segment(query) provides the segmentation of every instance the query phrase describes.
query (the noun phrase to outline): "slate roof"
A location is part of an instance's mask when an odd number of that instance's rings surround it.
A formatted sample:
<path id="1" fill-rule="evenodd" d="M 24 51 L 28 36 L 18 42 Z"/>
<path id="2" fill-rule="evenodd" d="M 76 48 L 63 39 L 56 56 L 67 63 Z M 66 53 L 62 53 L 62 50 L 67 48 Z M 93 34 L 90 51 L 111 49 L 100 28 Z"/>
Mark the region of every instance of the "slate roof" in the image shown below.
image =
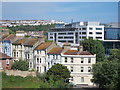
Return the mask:
<path id="1" fill-rule="evenodd" d="M 15 34 L 11 34 L 9 35 L 5 38 L 3 39 L 5 40 L 9 40 L 14 39 L 16 35 Z"/>
<path id="2" fill-rule="evenodd" d="M 51 49 L 48 53 L 49 54 L 61 54 L 61 53 L 63 49 L 60 47 L 55 47 Z"/>
<path id="3" fill-rule="evenodd" d="M 19 45 L 23 43 L 27 40 L 27 38 L 23 38 L 23 39 L 18 40 L 12 43 L 15 45 Z"/>
<path id="4" fill-rule="evenodd" d="M 0 52 L 0 59 L 11 59 L 13 58 L 5 54 Z"/>
<path id="5" fill-rule="evenodd" d="M 42 43 L 35 48 L 37 50 L 43 50 L 48 48 L 52 43 L 53 42 L 46 42 Z"/>
<path id="6" fill-rule="evenodd" d="M 33 46 L 36 42 L 37 44 L 38 39 L 36 38 L 31 38 L 29 39 L 24 42 L 23 41 L 23 45 L 28 46 Z"/>
<path id="7" fill-rule="evenodd" d="M 9 35 L 1 35 L 0 40 L 1 41 Z"/>

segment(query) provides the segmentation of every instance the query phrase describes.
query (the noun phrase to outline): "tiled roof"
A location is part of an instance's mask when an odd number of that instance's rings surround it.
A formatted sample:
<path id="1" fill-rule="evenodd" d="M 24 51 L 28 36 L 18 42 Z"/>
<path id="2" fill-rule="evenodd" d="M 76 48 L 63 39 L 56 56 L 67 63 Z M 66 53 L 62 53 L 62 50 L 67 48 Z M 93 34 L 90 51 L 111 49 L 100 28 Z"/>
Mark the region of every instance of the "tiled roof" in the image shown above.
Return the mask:
<path id="1" fill-rule="evenodd" d="M 55 47 L 51 49 L 48 53 L 49 54 L 61 54 L 61 53 L 63 49 L 60 47 Z"/>
<path id="2" fill-rule="evenodd" d="M 5 54 L 0 52 L 0 59 L 11 59 L 13 58 Z"/>
<path id="3" fill-rule="evenodd" d="M 69 50 L 67 51 L 63 54 L 68 55 L 93 55 L 87 51 L 81 51 L 81 52 L 77 50 Z"/>
<path id="4" fill-rule="evenodd" d="M 64 53 L 66 55 L 77 55 L 78 51 L 76 50 L 69 50 Z"/>
<path id="5" fill-rule="evenodd" d="M 36 38 L 29 38 L 31 39 L 26 40 L 23 44 L 27 46 L 32 46 L 39 40 Z"/>
<path id="6" fill-rule="evenodd" d="M 43 50 L 48 48 L 52 43 L 53 42 L 45 42 L 41 44 L 36 47 L 36 50 Z"/>
<path id="7" fill-rule="evenodd" d="M 19 40 L 18 40 L 12 43 L 15 45 L 18 45 L 24 43 L 27 39 L 28 38 L 24 38 Z"/>
<path id="8" fill-rule="evenodd" d="M 93 55 L 89 52 L 87 51 L 83 51 L 78 54 L 80 55 Z"/>
<path id="9" fill-rule="evenodd" d="M 14 38 L 15 38 L 15 34 L 11 34 L 7 36 L 4 40 L 10 40 Z"/>

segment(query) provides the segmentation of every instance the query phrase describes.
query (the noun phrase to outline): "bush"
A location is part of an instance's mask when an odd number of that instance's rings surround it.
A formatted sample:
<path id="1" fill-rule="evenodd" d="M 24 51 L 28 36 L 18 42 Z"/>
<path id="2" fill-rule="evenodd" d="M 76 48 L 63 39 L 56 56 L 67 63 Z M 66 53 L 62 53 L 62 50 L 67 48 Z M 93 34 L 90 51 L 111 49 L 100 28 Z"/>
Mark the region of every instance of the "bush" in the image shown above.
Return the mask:
<path id="1" fill-rule="evenodd" d="M 15 70 L 27 71 L 29 69 L 29 65 L 28 62 L 21 60 L 17 61 L 15 61 L 12 65 L 12 69 Z"/>
<path id="2" fill-rule="evenodd" d="M 46 76 L 48 79 L 48 80 L 53 77 L 53 81 L 66 80 L 68 78 L 70 78 L 70 71 L 66 68 L 68 67 L 61 65 L 63 64 L 58 64 L 54 65 L 47 71 Z"/>

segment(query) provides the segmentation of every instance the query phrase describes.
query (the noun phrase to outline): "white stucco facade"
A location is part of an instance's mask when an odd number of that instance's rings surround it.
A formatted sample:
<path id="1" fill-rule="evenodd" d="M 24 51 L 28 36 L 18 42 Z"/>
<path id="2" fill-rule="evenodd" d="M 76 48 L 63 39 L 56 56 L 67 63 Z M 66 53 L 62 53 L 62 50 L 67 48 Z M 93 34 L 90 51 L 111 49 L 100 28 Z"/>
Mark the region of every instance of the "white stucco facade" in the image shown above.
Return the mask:
<path id="1" fill-rule="evenodd" d="M 92 84 L 91 80 L 93 76 L 91 71 L 92 67 L 92 65 L 96 63 L 96 55 L 66 55 L 62 54 L 62 64 L 66 66 L 67 66 L 67 67 L 70 71 L 71 73 L 71 77 L 73 78 L 70 79 L 70 83 L 71 82 L 76 85 L 78 84 L 93 85 L 93 82 Z M 66 59 L 68 60 L 65 60 Z"/>

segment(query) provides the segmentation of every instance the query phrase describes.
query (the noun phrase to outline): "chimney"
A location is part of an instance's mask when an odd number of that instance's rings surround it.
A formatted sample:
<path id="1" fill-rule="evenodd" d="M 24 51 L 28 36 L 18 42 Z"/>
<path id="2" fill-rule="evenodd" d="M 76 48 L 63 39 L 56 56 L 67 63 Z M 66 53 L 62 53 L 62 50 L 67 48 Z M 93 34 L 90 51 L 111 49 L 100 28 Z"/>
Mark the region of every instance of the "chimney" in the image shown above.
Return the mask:
<path id="1" fill-rule="evenodd" d="M 77 51 L 81 51 L 79 52 L 83 51 L 83 46 L 81 46 L 77 49 L 80 49 Z"/>
<path id="2" fill-rule="evenodd" d="M 63 49 L 62 53 L 66 52 L 66 51 L 71 49 L 71 44 L 69 43 L 65 43 L 62 48 L 63 48 Z"/>

